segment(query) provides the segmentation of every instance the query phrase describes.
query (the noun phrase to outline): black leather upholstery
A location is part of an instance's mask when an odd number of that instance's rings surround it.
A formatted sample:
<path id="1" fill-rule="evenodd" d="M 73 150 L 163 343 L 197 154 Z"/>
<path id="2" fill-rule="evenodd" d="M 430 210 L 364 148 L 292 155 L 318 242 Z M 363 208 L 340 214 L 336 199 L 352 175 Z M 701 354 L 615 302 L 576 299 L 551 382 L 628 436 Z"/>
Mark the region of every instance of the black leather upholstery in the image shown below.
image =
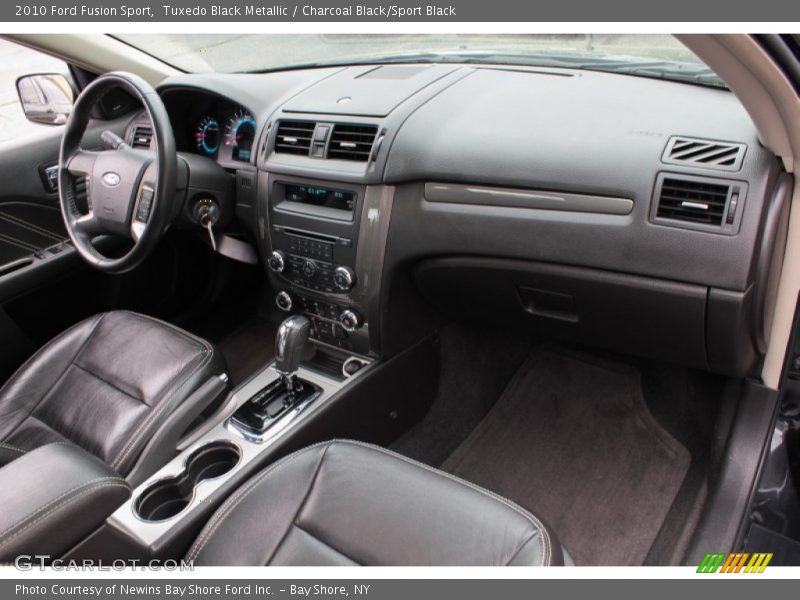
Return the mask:
<path id="1" fill-rule="evenodd" d="M 24 453 L 51 442 L 70 441 L 98 457 L 123 476 L 129 473 L 145 447 L 170 415 L 207 379 L 225 372 L 224 362 L 210 344 L 166 323 L 132 312 L 116 311 L 95 316 L 76 325 L 49 343 L 30 359 L 0 390 L 0 466 Z"/>
<path id="2" fill-rule="evenodd" d="M 0 469 L 0 562 L 6 562 L 21 554 L 58 557 L 103 523 L 108 516 L 130 496 L 131 491 L 127 482 L 96 457 L 70 443 L 60 442 L 46 445 L 25 454 Z"/>
<path id="3" fill-rule="evenodd" d="M 186 556 L 200 565 L 563 565 L 562 550 L 550 531 L 539 519 L 508 501 L 469 483 L 377 447 L 355 442 L 336 441 L 319 444 L 293 454 L 266 469 L 237 490 L 214 514 Z"/>

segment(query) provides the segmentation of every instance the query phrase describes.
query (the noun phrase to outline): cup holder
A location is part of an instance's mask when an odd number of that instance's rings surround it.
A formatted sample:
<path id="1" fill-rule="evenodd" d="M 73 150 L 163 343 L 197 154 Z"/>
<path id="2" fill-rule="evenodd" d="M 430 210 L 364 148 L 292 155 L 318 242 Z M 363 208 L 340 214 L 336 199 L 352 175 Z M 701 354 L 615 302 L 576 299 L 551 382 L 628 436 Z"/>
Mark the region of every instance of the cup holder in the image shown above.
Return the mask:
<path id="1" fill-rule="evenodd" d="M 202 481 L 219 477 L 233 469 L 240 460 L 241 452 L 235 444 L 225 441 L 217 441 L 205 445 L 192 452 L 187 458 L 180 474 L 157 481 L 147 488 L 135 502 L 135 513 L 143 520 L 153 522 L 165 520 L 175 516 L 187 507 L 192 500 L 196 486 Z"/>

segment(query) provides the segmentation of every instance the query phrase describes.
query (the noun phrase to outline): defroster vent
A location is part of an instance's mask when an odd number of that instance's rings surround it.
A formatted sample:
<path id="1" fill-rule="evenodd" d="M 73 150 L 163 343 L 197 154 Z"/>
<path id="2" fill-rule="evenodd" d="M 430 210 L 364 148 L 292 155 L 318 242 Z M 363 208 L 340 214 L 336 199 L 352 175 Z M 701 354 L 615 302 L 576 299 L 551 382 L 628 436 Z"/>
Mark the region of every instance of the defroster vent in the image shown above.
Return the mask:
<path id="1" fill-rule="evenodd" d="M 745 144 L 729 142 L 724 142 L 676 136 L 670 138 L 661 161 L 668 163 L 722 170 L 735 171 L 740 169 L 744 156 L 746 148 Z"/>

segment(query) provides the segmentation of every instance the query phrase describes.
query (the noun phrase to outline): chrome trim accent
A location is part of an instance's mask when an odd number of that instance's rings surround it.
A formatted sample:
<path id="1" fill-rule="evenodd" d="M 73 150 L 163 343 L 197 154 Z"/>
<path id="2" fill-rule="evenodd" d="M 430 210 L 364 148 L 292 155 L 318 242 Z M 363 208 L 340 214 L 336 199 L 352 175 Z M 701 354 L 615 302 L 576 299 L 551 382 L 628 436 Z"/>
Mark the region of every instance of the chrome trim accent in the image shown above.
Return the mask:
<path id="1" fill-rule="evenodd" d="M 709 205 L 704 203 L 695 202 L 689 201 L 682 201 L 680 205 L 684 208 L 690 208 L 704 210 L 709 210 Z"/>
<path id="2" fill-rule="evenodd" d="M 291 296 L 288 292 L 284 291 L 280 291 L 276 296 L 276 306 L 282 311 L 286 312 L 290 312 L 293 307 L 293 301 Z M 279 302 L 279 298 L 285 298 L 286 308 L 283 307 Z"/>
<path id="3" fill-rule="evenodd" d="M 339 322 L 343 329 L 348 333 L 352 333 L 360 329 L 363 324 L 363 319 L 355 310 L 345 309 L 340 315 Z M 349 326 L 344 323 L 347 319 L 356 324 L 355 325 Z"/>
<path id="4" fill-rule="evenodd" d="M 572 193 L 541 191 L 512 188 L 503 188 L 437 183 L 426 183 L 424 191 L 425 200 L 431 202 L 476 205 L 545 210 L 620 215 L 627 215 L 632 212 L 634 204 L 632 199 Z"/>
<path id="5" fill-rule="evenodd" d="M 348 266 L 341 265 L 334 269 L 333 279 L 334 285 L 337 289 L 343 292 L 348 292 L 355 286 L 355 273 Z M 345 286 L 338 285 L 336 277 L 339 273 L 345 280 Z"/>
<path id="6" fill-rule="evenodd" d="M 347 379 L 351 378 L 360 372 L 365 367 L 370 364 L 369 361 L 363 359 L 356 356 L 352 356 L 345 360 L 342 366 L 342 375 Z M 358 362 L 361 366 L 357 372 L 353 374 L 349 374 L 346 369 L 347 364 L 353 362 Z"/>
<path id="7" fill-rule="evenodd" d="M 319 387 L 322 391 L 313 402 L 306 403 L 280 417 L 273 426 L 269 428 L 261 440 L 248 439 L 228 427 L 229 419 L 240 406 L 251 399 L 257 392 L 278 379 L 279 375 L 274 367 L 274 362 L 270 362 L 250 379 L 239 386 L 231 393 L 223 406 L 212 418 L 214 423 L 206 432 L 197 438 L 157 472 L 140 484 L 133 492 L 130 498 L 109 517 L 107 523 L 123 532 L 147 548 L 155 547 L 170 536 L 172 528 L 192 514 L 232 477 L 270 448 L 304 420 L 321 408 L 335 395 L 370 369 L 373 363 L 369 363 L 354 375 L 342 381 L 301 366 L 298 371 L 298 377 Z M 234 468 L 217 478 L 202 481 L 195 487 L 193 498 L 187 507 L 178 514 L 170 518 L 155 522 L 144 521 L 136 515 L 135 504 L 144 491 L 160 479 L 180 474 L 189 455 L 204 445 L 216 441 L 228 441 L 237 445 L 241 450 L 241 458 Z"/>

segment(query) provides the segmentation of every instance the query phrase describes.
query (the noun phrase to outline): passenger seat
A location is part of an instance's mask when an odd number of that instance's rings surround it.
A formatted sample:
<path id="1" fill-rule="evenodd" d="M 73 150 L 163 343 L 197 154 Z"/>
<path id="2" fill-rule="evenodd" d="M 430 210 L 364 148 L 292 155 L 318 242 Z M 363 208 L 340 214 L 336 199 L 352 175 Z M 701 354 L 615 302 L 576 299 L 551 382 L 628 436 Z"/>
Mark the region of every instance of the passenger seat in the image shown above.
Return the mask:
<path id="1" fill-rule="evenodd" d="M 330 441 L 303 449 L 275 463 L 244 484 L 214 514 L 186 556 L 198 565 L 438 565 L 486 565 L 547 566 L 564 564 L 564 554 L 552 531 L 538 518 L 509 501 L 479 487 L 376 446 L 350 441 Z"/>

